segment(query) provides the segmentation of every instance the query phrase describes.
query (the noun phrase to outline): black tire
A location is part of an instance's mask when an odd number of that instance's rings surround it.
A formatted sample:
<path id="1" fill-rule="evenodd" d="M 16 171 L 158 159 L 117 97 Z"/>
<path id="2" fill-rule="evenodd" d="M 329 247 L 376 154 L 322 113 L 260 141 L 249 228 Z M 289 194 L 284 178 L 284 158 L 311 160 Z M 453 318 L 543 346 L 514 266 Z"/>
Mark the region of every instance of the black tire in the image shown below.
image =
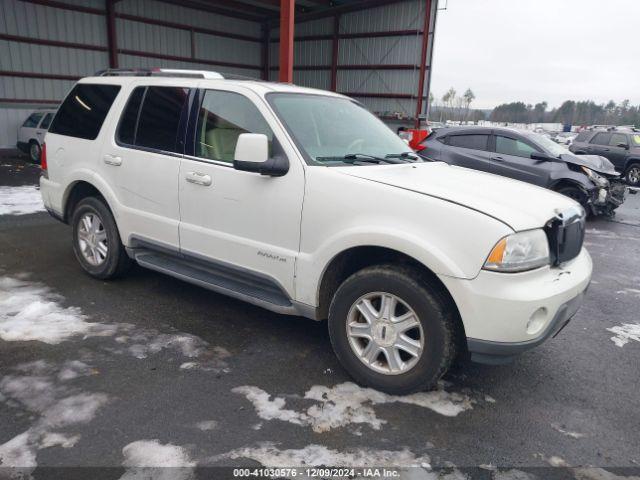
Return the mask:
<path id="1" fill-rule="evenodd" d="M 41 160 L 41 148 L 37 141 L 33 140 L 32 139 L 29 143 L 29 148 L 28 153 L 30 160 L 34 163 L 39 164 Z"/>
<path id="2" fill-rule="evenodd" d="M 381 265 L 366 268 L 354 274 L 344 281 L 335 294 L 331 303 L 328 322 L 331 342 L 336 355 L 345 369 L 359 384 L 392 394 L 401 395 L 432 388 L 447 370 L 456 356 L 458 350 L 460 329 L 457 314 L 441 288 L 413 268 L 388 265 Z M 390 374 L 376 371 L 364 363 L 351 347 L 347 333 L 348 314 L 353 306 L 360 298 L 372 292 L 384 292 L 397 296 L 414 310 L 424 334 L 424 347 L 414 366 L 404 373 Z"/>
<path id="3" fill-rule="evenodd" d="M 624 174 L 624 178 L 628 185 L 635 187 L 640 187 L 640 163 L 636 162 L 628 166 Z"/>
<path id="4" fill-rule="evenodd" d="M 126 273 L 131 266 L 132 262 L 128 256 L 122 242 L 113 216 L 109 208 L 102 199 L 94 197 L 88 197 L 83 199 L 78 203 L 73 212 L 71 224 L 73 231 L 73 249 L 76 257 L 84 270 L 93 277 L 100 279 L 109 279 L 116 278 Z M 96 265 L 90 263 L 85 257 L 81 250 L 79 239 L 79 224 L 87 213 L 97 216 L 102 224 L 102 229 L 106 234 L 107 253 L 102 262 Z"/>
<path id="5" fill-rule="evenodd" d="M 588 203 L 588 198 L 586 194 L 579 188 L 575 186 L 562 186 L 555 191 L 576 201 L 582 205 L 586 212 L 590 211 Z"/>

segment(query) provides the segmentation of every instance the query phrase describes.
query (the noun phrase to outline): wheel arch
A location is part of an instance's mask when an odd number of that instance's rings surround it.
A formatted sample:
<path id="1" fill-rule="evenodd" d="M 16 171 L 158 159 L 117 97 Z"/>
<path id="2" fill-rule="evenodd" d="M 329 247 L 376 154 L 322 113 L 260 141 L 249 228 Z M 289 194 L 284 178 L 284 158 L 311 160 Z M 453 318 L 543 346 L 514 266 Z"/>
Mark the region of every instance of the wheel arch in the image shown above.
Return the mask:
<path id="1" fill-rule="evenodd" d="M 342 251 L 334 256 L 325 269 L 320 280 L 317 293 L 318 305 L 316 313 L 318 319 L 326 319 L 333 296 L 338 287 L 351 275 L 367 267 L 376 265 L 389 264 L 408 266 L 418 271 L 426 283 L 440 292 L 453 310 L 459 326 L 464 333 L 464 327 L 458 307 L 452 295 L 433 270 L 414 258 L 398 250 L 381 246 L 369 245 L 367 246 L 354 246 Z M 463 334 L 461 338 L 466 338 Z"/>
<path id="2" fill-rule="evenodd" d="M 76 206 L 82 199 L 89 197 L 96 197 L 103 200 L 113 215 L 114 211 L 106 195 L 103 194 L 102 191 L 91 182 L 83 179 L 79 179 L 71 183 L 67 188 L 63 196 L 63 201 L 62 205 L 63 209 L 63 221 L 68 224 L 71 220 L 71 217 Z"/>

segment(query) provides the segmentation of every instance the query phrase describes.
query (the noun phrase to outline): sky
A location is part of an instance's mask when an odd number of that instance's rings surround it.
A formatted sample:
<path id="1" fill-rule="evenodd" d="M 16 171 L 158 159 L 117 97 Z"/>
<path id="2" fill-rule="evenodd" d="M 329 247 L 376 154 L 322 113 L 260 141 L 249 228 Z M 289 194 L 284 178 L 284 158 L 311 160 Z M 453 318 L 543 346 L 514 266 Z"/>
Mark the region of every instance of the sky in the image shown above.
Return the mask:
<path id="1" fill-rule="evenodd" d="M 581 100 L 591 99 L 599 103 L 629 99 L 632 104 L 640 104 L 640 0 L 441 0 L 437 20 L 431 89 L 437 100 L 452 86 L 460 94 L 470 87 L 477 97 L 471 107 L 485 109 L 492 108 L 501 103 L 517 101 L 534 104 L 546 100 L 550 108 L 557 107 L 566 99 Z"/>

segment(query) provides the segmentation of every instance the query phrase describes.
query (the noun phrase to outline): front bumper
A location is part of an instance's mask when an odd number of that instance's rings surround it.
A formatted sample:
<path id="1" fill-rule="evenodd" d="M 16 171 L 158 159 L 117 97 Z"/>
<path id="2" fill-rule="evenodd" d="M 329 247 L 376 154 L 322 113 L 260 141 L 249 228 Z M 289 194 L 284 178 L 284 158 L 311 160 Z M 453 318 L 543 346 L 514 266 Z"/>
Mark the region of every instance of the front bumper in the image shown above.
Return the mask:
<path id="1" fill-rule="evenodd" d="M 610 183 L 608 187 L 600 187 L 596 188 L 591 192 L 590 205 L 592 209 L 592 214 L 597 215 L 601 214 L 608 215 L 613 215 L 615 209 L 624 203 L 627 193 L 627 187 L 621 180 L 610 180 Z"/>
<path id="2" fill-rule="evenodd" d="M 475 360 L 495 363 L 508 360 L 515 355 L 538 345 L 557 333 L 578 310 L 590 281 L 592 272 L 592 261 L 587 251 L 583 248 L 577 257 L 557 267 L 546 267 L 526 272 L 506 274 L 482 270 L 476 278 L 468 280 L 449 277 L 440 277 L 456 302 L 465 330 L 468 348 Z"/>

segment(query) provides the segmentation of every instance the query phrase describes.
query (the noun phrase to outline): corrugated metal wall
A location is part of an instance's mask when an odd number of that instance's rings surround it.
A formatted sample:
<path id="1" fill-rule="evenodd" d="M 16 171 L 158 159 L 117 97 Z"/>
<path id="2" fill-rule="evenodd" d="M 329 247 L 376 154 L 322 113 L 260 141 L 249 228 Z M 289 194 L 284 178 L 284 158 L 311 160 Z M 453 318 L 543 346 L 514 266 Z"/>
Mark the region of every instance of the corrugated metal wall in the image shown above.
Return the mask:
<path id="1" fill-rule="evenodd" d="M 19 0 L 0 0 L 0 70 L 0 147 L 14 145 L 17 126 L 31 109 L 49 107 L 61 100 L 74 83 L 73 77 L 82 77 L 108 67 L 107 32 L 104 0 L 63 0 L 64 4 L 76 5 L 92 12 L 68 10 Z M 122 0 L 116 4 L 116 15 L 144 17 L 158 21 L 183 25 L 187 28 L 150 24 L 127 18 L 116 18 L 116 35 L 120 67 L 164 67 L 205 69 L 256 77 L 261 76 L 261 24 L 152 0 Z M 421 35 L 408 36 L 339 39 L 338 65 L 404 64 L 417 65 L 420 57 Z M 408 0 L 403 2 L 339 15 L 339 30 L 342 34 L 421 29 L 425 0 Z M 343 92 L 416 95 L 418 82 L 418 67 L 407 70 L 337 69 L 337 90 Z M 332 40 L 328 38 L 295 42 L 295 67 L 305 67 L 294 71 L 294 83 L 324 89 L 331 89 Z M 416 98 L 379 98 L 357 97 L 371 110 L 384 115 L 399 114 L 409 116 L 415 115 Z M 328 17 L 296 24 L 296 36 L 317 35 L 332 36 L 334 29 L 334 17 Z M 278 42 L 274 41 L 269 44 L 270 79 L 277 80 Z M 225 32 L 255 39 L 229 38 L 190 30 L 191 27 Z M 38 44 L 34 39 L 75 44 L 71 46 Z M 276 41 L 280 32 L 273 28 L 269 36 Z M 145 56 L 145 54 L 169 55 L 172 59 Z M 228 66 L 213 65 L 206 62 L 222 62 L 232 64 Z M 39 75 L 54 75 L 60 78 L 37 78 Z M 1 72 L 19 72 L 10 75 Z"/>
<path id="2" fill-rule="evenodd" d="M 104 15 L 68 10 L 14 0 L 0 0 L 0 34 L 94 46 L 101 51 L 45 45 L 0 39 L 0 72 L 24 72 L 28 74 L 43 74 L 82 77 L 108 67 L 106 19 Z M 161 67 L 205 69 L 249 76 L 260 76 L 260 43 L 193 32 L 194 52 L 191 51 L 191 34 L 189 30 L 172 28 L 116 18 L 117 45 L 119 49 L 164 54 L 190 59 L 192 55 L 197 59 L 255 65 L 255 69 L 216 66 L 195 61 L 171 60 L 119 53 L 118 58 L 119 67 Z M 17 128 L 33 109 L 50 107 L 63 98 L 74 83 L 73 79 L 30 78 L 0 75 L 0 148 L 15 146 Z M 116 13 L 145 17 L 168 22 L 261 38 L 261 25 L 257 23 L 186 8 L 152 0 L 122 0 L 116 4 Z M 105 10 L 105 0 L 65 0 L 63 3 Z"/>

